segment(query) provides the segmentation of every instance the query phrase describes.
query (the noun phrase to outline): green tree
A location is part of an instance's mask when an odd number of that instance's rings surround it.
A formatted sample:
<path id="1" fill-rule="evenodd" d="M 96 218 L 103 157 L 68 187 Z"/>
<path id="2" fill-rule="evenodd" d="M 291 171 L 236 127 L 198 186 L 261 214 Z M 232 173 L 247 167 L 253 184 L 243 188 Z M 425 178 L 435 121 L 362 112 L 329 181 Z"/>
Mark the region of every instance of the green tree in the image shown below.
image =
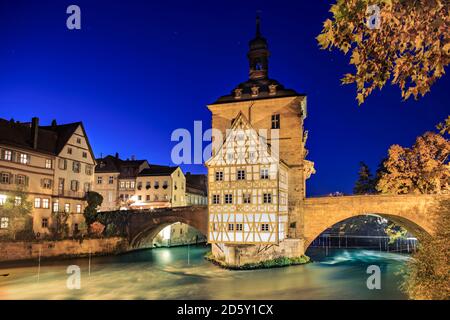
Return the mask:
<path id="1" fill-rule="evenodd" d="M 30 223 L 31 219 L 32 203 L 28 199 L 27 194 L 24 188 L 20 188 L 15 191 L 9 193 L 7 197 L 4 205 L 0 207 L 0 215 L 3 217 L 8 218 L 8 225 L 9 235 L 12 239 L 16 239 L 18 234 L 24 235 L 26 233 L 32 233 L 32 223 Z"/>
<path id="2" fill-rule="evenodd" d="M 417 251 L 409 261 L 405 270 L 405 277 L 401 288 L 408 294 L 411 299 L 442 300 L 446 300 L 450 299 L 450 207 L 450 200 L 443 200 L 440 204 L 437 210 L 436 228 L 434 236 L 424 236 L 421 240 Z"/>
<path id="3" fill-rule="evenodd" d="M 360 162 L 360 168 L 358 174 L 358 180 L 357 180 L 353 189 L 353 193 L 358 195 L 365 194 L 371 194 L 376 193 L 376 192 L 374 184 L 374 179 L 371 173 L 369 168 L 364 162 Z"/>
<path id="4" fill-rule="evenodd" d="M 62 239 L 66 238 L 69 234 L 69 226 L 67 222 L 70 214 L 69 213 L 64 211 L 65 212 L 52 212 L 52 222 L 50 226 L 50 229 L 51 233 L 55 239 Z"/>
<path id="5" fill-rule="evenodd" d="M 317 39 L 321 49 L 338 49 L 345 54 L 350 53 L 350 64 L 355 67 L 356 72 L 346 74 L 342 80 L 344 84 L 356 83 L 358 104 L 362 104 L 375 88 L 382 89 L 390 79 L 393 85 L 398 85 L 402 93 L 402 98 L 406 100 L 412 96 L 416 99 L 430 91 L 431 86 L 445 73 L 444 68 L 450 63 L 450 20 L 448 0 L 417 0 L 413 1 L 397 0 L 338 0 L 331 8 L 332 18 L 325 21 L 323 25 L 323 29 Z"/>
<path id="6" fill-rule="evenodd" d="M 86 223 L 88 227 L 88 233 L 90 230 L 90 226 L 93 222 L 97 221 L 97 211 L 99 206 L 101 206 L 103 199 L 102 195 L 96 192 L 90 191 L 91 192 L 87 192 L 86 199 L 88 205 L 86 207 L 84 211 L 84 216 Z"/>

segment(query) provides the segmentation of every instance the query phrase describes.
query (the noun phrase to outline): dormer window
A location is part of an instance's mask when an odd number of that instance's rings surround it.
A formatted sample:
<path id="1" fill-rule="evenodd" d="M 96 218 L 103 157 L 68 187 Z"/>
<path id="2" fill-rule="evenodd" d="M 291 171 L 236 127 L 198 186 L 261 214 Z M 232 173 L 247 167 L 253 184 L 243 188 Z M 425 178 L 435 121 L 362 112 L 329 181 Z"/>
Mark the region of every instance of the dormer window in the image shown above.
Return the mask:
<path id="1" fill-rule="evenodd" d="M 253 86 L 251 89 L 252 93 L 252 97 L 255 97 L 259 95 L 259 87 L 257 86 Z"/>
<path id="2" fill-rule="evenodd" d="M 238 88 L 234 90 L 236 100 L 237 99 L 243 98 L 242 97 L 242 92 L 243 90 L 239 88 Z"/>
<path id="3" fill-rule="evenodd" d="M 269 95 L 276 95 L 277 91 L 277 86 L 276 84 L 272 84 L 270 85 L 269 86 Z"/>

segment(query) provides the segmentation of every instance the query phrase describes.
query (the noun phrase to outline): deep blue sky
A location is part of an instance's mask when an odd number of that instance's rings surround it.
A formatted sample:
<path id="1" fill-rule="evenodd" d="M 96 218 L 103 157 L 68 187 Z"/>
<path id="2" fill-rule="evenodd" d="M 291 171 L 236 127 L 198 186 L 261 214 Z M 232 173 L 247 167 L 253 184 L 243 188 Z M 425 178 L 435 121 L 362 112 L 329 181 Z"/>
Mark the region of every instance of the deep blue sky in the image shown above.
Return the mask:
<path id="1" fill-rule="evenodd" d="M 434 85 L 430 94 L 418 101 L 402 102 L 399 89 L 390 85 L 370 96 L 363 106 L 357 107 L 354 86 L 342 86 L 339 81 L 343 74 L 352 70 L 342 53 L 319 50 L 315 38 L 320 32 L 332 1 L 139 1 L 135 0 L 111 1 L 38 1 L 0 0 L 0 117 L 26 121 L 37 115 L 45 125 L 55 118 L 59 123 L 83 121 L 97 157 L 118 152 L 125 158 L 134 155 L 156 164 L 171 164 L 170 152 L 175 143 L 170 141 L 171 132 L 178 127 L 193 130 L 193 120 L 203 120 L 205 129 L 210 127 L 210 114 L 205 105 L 228 93 L 248 76 L 246 55 L 248 42 L 254 35 L 255 11 L 262 10 L 262 33 L 269 41 L 271 52 L 270 75 L 288 87 L 308 95 L 308 116 L 305 128 L 309 130 L 309 159 L 315 162 L 317 173 L 308 182 L 308 195 L 317 195 L 337 191 L 350 193 L 357 175 L 359 161 L 366 161 L 374 170 L 391 144 L 411 145 L 417 136 L 431 129 L 449 113 L 449 77 L 445 76 Z M 71 4 L 80 5 L 82 13 L 82 31 L 71 31 L 66 28 L 66 7 Z M 199 165 L 183 167 L 193 172 L 205 172 L 205 167 Z"/>

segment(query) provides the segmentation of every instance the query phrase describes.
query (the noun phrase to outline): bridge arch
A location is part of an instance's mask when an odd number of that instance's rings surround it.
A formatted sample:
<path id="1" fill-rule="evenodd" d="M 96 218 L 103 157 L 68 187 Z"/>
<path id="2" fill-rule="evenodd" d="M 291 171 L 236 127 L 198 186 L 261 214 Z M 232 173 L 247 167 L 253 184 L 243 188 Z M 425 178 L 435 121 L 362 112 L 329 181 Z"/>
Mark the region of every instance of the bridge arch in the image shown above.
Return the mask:
<path id="1" fill-rule="evenodd" d="M 336 224 L 352 217 L 361 216 L 372 214 L 381 216 L 403 227 L 420 239 L 420 238 L 434 233 L 434 224 L 436 211 L 443 196 L 435 195 L 378 195 L 368 196 L 356 196 L 311 198 L 305 199 L 304 214 L 304 228 L 303 233 L 305 241 L 305 250 L 322 232 Z"/>
<path id="2" fill-rule="evenodd" d="M 190 226 L 196 229 L 205 236 L 207 235 L 207 210 L 206 206 L 197 206 L 193 207 L 183 207 L 155 210 L 152 211 L 148 210 L 135 212 L 131 216 L 129 226 L 129 246 L 132 248 L 137 248 L 147 239 L 152 239 L 162 230 L 166 227 L 179 222 Z"/>

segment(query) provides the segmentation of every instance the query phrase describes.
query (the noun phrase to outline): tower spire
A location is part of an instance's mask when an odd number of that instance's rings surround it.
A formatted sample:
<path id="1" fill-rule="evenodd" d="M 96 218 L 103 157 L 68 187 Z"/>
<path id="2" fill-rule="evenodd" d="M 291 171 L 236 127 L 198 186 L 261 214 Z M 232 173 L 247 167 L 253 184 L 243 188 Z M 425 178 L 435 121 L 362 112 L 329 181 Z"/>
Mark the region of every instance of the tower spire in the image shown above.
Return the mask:
<path id="1" fill-rule="evenodd" d="M 260 37 L 261 36 L 260 27 L 261 21 L 259 12 L 258 11 L 256 18 L 256 37 Z"/>

